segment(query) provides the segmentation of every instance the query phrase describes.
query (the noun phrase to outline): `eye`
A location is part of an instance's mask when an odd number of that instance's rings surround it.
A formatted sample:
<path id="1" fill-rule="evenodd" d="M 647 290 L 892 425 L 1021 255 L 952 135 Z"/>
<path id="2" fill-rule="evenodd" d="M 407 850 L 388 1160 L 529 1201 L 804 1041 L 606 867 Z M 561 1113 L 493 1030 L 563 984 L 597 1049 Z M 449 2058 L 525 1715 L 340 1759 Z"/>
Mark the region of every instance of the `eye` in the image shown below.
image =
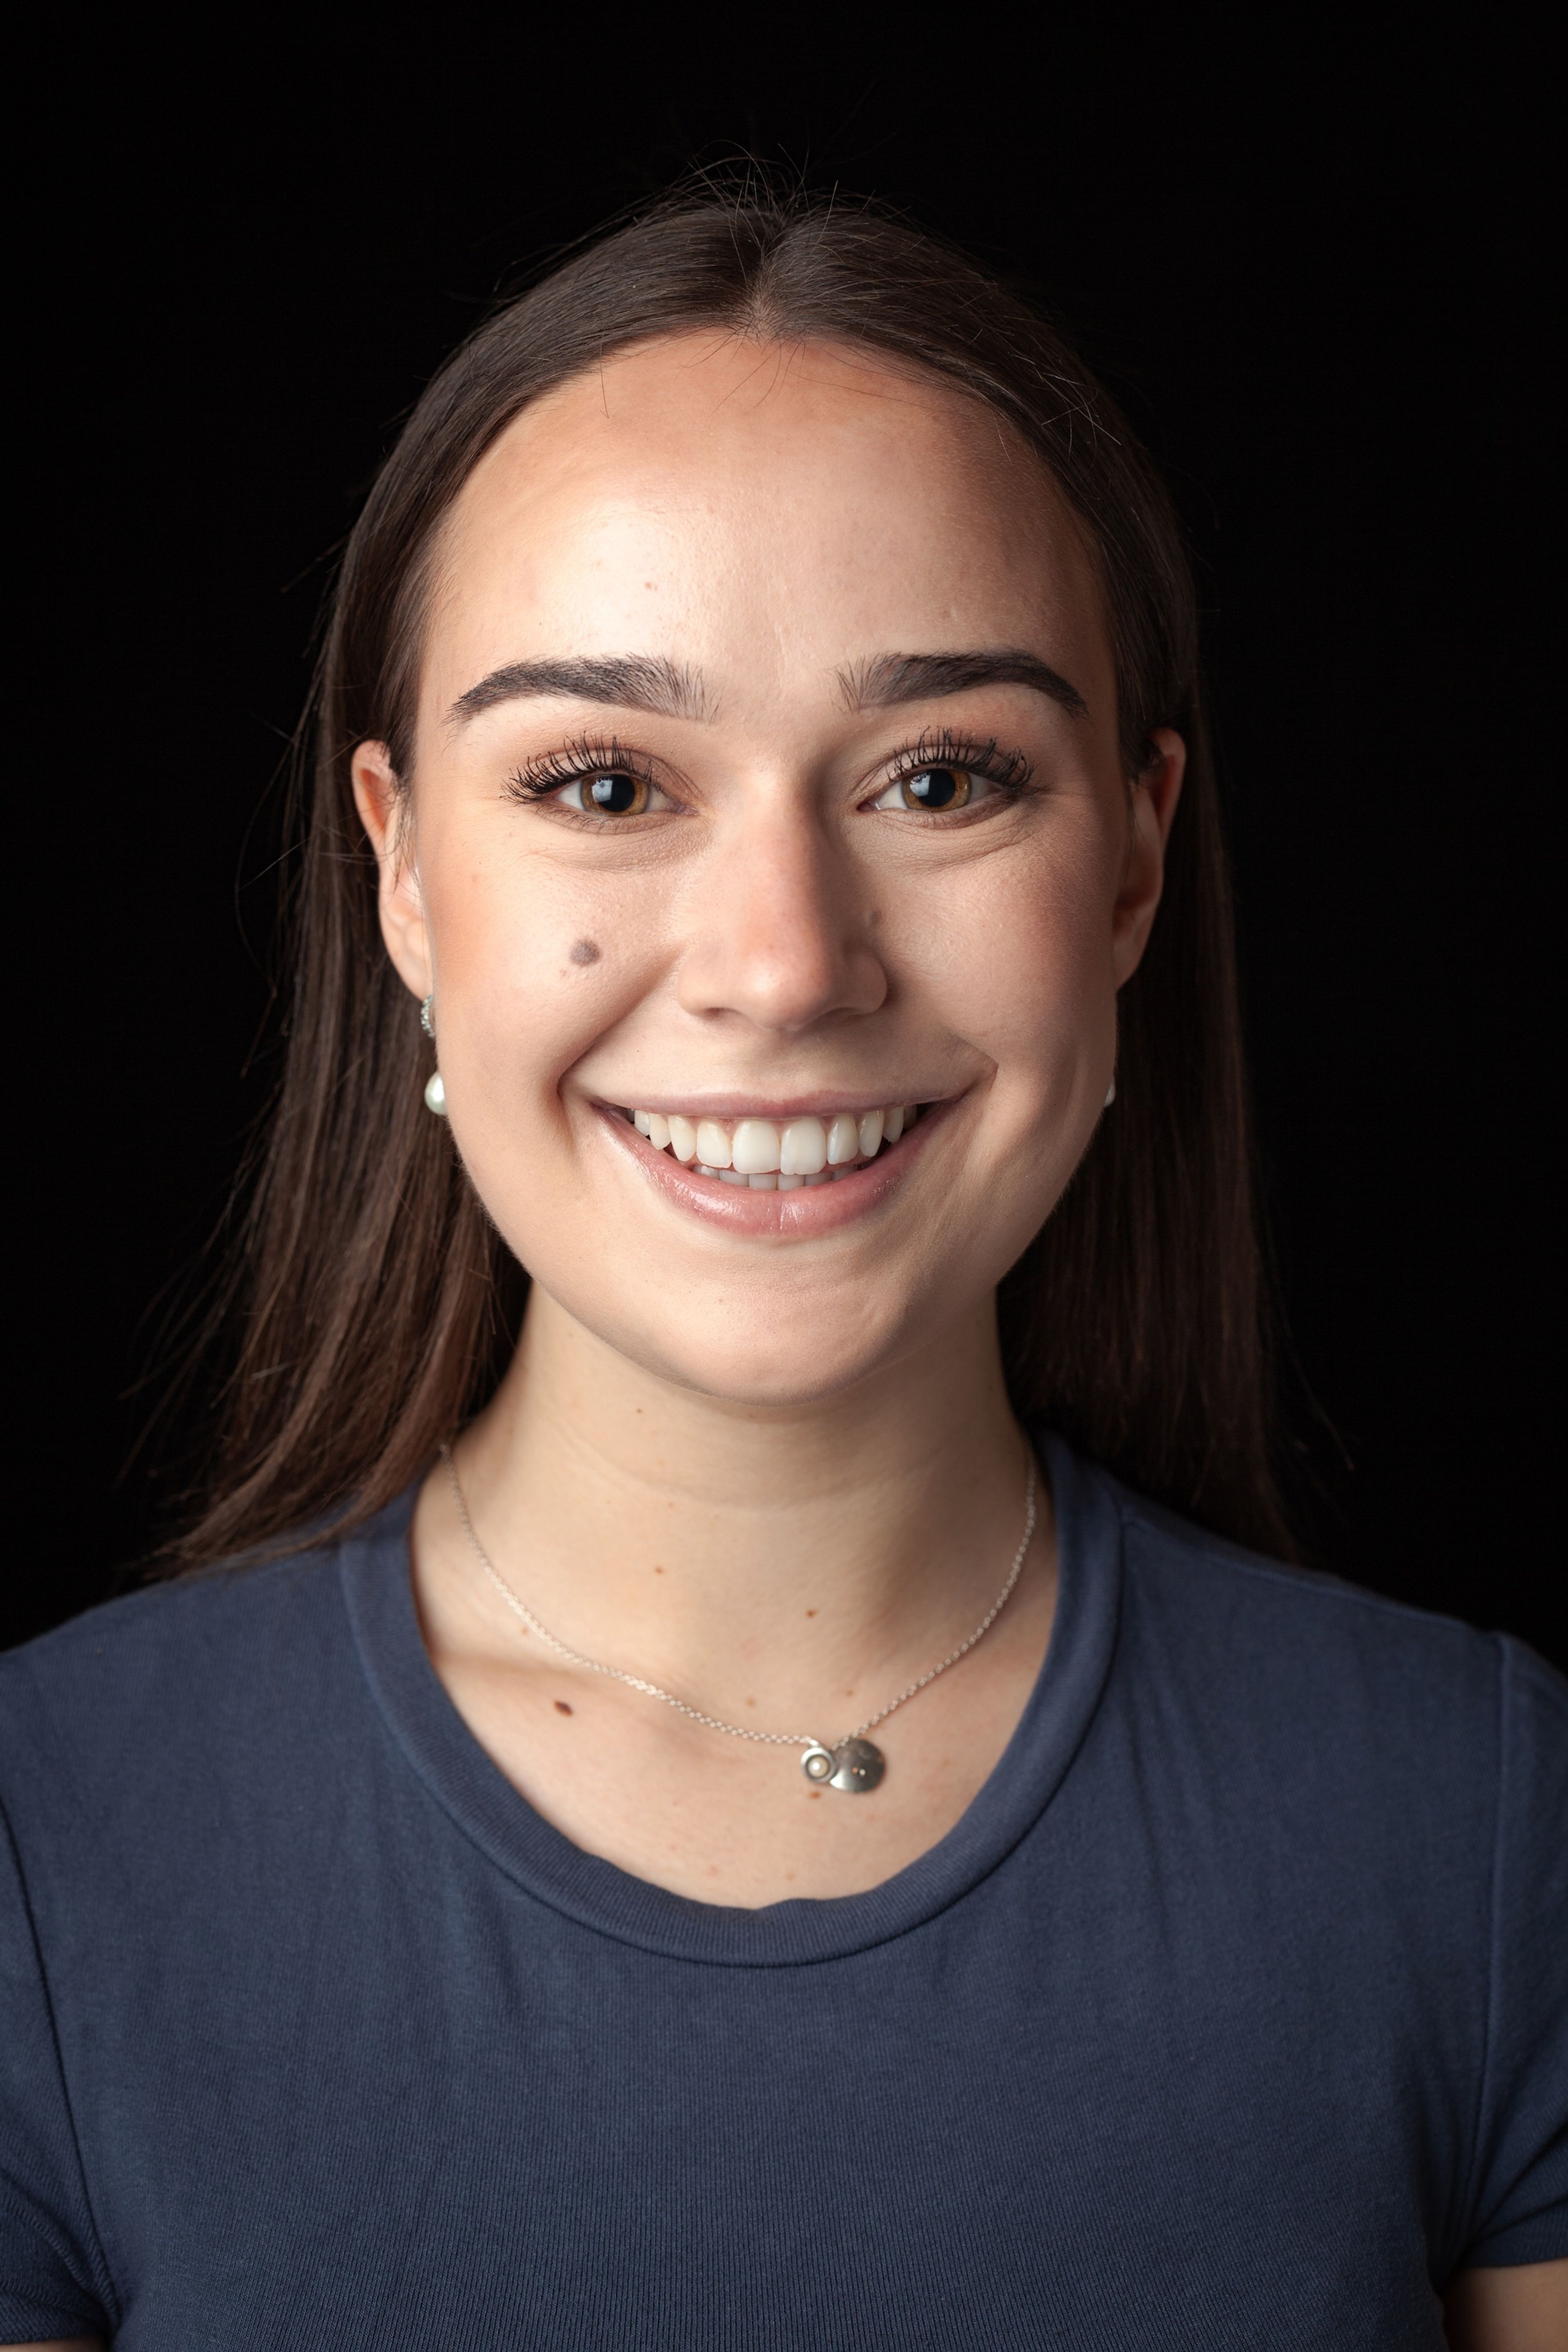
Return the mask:
<path id="1" fill-rule="evenodd" d="M 904 777 L 888 786 L 871 805 L 879 811 L 901 811 L 950 812 L 963 808 L 983 795 L 988 788 L 986 778 L 970 770 L 952 765 L 933 765 Z"/>
<path id="2" fill-rule="evenodd" d="M 561 804 L 582 813 L 616 817 L 640 815 L 657 800 L 667 806 L 664 796 L 644 778 L 619 769 L 578 777 L 557 794 Z"/>

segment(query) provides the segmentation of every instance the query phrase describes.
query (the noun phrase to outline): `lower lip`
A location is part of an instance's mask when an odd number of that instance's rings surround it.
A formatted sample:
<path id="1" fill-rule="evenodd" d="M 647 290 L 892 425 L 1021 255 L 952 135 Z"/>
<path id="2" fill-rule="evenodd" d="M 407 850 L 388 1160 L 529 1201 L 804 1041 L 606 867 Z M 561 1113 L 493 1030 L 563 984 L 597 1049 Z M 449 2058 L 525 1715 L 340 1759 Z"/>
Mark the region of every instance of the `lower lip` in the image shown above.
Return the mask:
<path id="1" fill-rule="evenodd" d="M 595 1106 L 613 1141 L 630 1155 L 638 1171 L 677 1207 L 731 1234 L 790 1239 L 814 1238 L 841 1229 L 884 1203 L 904 1181 L 930 1138 L 955 1106 L 951 1100 L 922 1107 L 916 1121 L 893 1145 L 882 1147 L 875 1160 L 826 1184 L 803 1187 L 784 1192 L 724 1184 L 716 1178 L 700 1178 L 666 1151 L 658 1151 L 616 1111 Z"/>

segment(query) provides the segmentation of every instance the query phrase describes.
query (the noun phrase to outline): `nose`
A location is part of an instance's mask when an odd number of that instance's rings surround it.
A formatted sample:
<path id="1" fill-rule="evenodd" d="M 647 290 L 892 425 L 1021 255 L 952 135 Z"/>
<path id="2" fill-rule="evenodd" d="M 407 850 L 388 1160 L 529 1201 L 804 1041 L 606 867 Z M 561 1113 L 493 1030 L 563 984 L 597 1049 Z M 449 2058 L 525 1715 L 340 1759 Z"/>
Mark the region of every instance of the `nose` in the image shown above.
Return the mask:
<path id="1" fill-rule="evenodd" d="M 702 863 L 693 896 L 691 938 L 680 967 L 679 997 L 684 1009 L 699 1016 L 734 1015 L 765 1030 L 794 1035 L 834 1017 L 878 1011 L 888 994 L 888 975 L 871 941 L 872 918 L 865 880 L 848 849 L 809 805 L 784 793 L 759 797 L 724 826 Z"/>

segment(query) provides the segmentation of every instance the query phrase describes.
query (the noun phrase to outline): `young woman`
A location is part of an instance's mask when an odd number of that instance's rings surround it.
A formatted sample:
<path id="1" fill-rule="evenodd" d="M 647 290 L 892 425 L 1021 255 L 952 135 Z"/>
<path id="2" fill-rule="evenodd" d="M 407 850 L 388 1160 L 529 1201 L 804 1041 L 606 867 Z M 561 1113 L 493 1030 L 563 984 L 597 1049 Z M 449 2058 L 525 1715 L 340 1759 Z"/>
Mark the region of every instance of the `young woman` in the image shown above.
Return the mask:
<path id="1" fill-rule="evenodd" d="M 7 1814 L 0 2335 L 143 2347 L 1438 2347 L 1447 2341 L 1512 2352 L 1568 2343 L 1567 1697 L 1529 1653 L 1291 1568 L 1268 1471 L 1267 1389 L 1224 873 L 1197 688 L 1193 593 L 1165 498 L 1107 400 L 1043 323 L 966 263 L 871 210 L 682 199 L 593 248 L 479 331 L 429 389 L 375 486 L 345 558 L 325 646 L 288 1076 L 248 1234 L 242 1339 L 212 1491 L 176 1580 L 98 1612 L 3 1662 L 0 1780 Z"/>

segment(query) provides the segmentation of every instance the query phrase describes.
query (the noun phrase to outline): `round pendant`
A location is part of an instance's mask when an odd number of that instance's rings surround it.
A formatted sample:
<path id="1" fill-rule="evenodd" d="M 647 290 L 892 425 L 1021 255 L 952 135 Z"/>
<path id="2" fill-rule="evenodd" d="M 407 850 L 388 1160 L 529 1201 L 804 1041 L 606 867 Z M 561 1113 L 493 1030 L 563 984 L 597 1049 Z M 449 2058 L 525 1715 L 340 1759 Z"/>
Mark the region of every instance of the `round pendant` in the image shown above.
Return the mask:
<path id="1" fill-rule="evenodd" d="M 879 1784 L 886 1772 L 886 1760 L 882 1751 L 873 1743 L 861 1738 L 849 1738 L 831 1750 L 819 1742 L 811 1742 L 802 1752 L 801 1764 L 804 1776 L 816 1786 L 827 1785 L 844 1793 L 868 1793 Z"/>
<path id="2" fill-rule="evenodd" d="M 834 1769 L 828 1784 L 836 1790 L 849 1793 L 868 1793 L 878 1787 L 886 1773 L 886 1759 L 879 1748 L 868 1740 L 859 1738 L 851 1738 L 842 1742 L 833 1752 Z"/>

